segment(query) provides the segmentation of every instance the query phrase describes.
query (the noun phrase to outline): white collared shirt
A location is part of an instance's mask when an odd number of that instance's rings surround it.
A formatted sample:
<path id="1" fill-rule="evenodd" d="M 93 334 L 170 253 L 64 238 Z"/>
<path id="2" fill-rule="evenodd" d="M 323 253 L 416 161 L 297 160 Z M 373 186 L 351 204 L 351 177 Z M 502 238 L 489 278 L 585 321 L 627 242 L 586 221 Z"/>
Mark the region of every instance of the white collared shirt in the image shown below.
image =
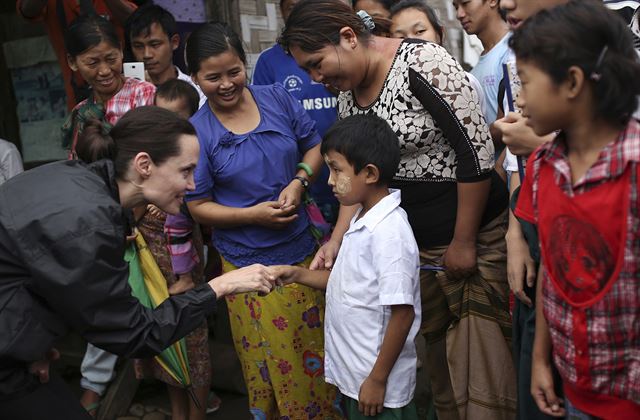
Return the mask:
<path id="1" fill-rule="evenodd" d="M 357 212 L 344 236 L 340 251 L 329 278 L 326 295 L 325 328 L 325 380 L 337 386 L 343 394 L 357 400 L 361 384 L 368 377 L 378 356 L 391 314 L 391 305 L 413 305 L 415 317 L 404 346 L 388 378 L 384 406 L 391 408 L 404 407 L 412 400 L 415 388 L 417 359 L 414 339 L 419 329 L 421 314 L 419 275 L 419 254 L 417 245 L 405 212 L 400 206 L 400 190 L 390 190 L 391 194 L 382 199 L 361 218 L 357 220 L 361 210 Z"/>
<path id="2" fill-rule="evenodd" d="M 199 87 L 199 86 L 194 83 L 191 77 L 182 72 L 179 67 L 175 66 L 178 75 L 177 78 L 184 81 L 188 82 L 190 84 L 196 89 L 198 93 L 200 98 L 199 103 L 199 109 L 207 100 L 207 98 L 203 93 Z"/>

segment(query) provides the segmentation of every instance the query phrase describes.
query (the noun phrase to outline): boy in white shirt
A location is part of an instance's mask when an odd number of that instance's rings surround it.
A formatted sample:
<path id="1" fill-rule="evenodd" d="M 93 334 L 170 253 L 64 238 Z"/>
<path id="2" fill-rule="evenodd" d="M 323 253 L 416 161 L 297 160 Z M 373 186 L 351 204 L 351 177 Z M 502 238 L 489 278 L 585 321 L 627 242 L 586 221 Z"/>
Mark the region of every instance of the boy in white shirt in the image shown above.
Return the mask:
<path id="1" fill-rule="evenodd" d="M 414 340 L 420 325 L 419 259 L 418 248 L 405 212 L 400 206 L 400 191 L 388 190 L 388 185 L 395 173 L 400 159 L 400 151 L 397 137 L 385 121 L 373 115 L 355 115 L 338 122 L 325 134 L 321 151 L 330 171 L 329 184 L 341 205 L 360 207 L 351 221 L 332 271 L 311 271 L 300 267 L 274 266 L 275 273 L 283 283 L 296 282 L 317 288 L 326 288 L 325 335 L 325 379 L 339 388 L 345 398 L 345 408 L 349 419 L 369 418 L 384 419 L 418 419 L 413 399 L 416 380 L 416 352 Z"/>

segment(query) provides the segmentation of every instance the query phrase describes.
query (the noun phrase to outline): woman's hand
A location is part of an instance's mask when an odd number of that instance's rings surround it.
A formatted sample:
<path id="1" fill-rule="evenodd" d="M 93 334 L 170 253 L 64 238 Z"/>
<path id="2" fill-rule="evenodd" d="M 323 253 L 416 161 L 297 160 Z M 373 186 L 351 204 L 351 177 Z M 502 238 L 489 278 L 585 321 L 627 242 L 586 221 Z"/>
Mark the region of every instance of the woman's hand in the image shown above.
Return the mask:
<path id="1" fill-rule="evenodd" d="M 268 201 L 266 202 L 260 203 L 250 208 L 252 216 L 251 217 L 252 223 L 272 229 L 284 229 L 292 222 L 298 218 L 298 213 L 291 214 L 291 210 L 282 209 L 280 202 L 272 201 Z"/>
<path id="2" fill-rule="evenodd" d="M 309 267 L 310 270 L 327 270 L 331 269 L 336 258 L 341 245 L 339 241 L 335 240 L 332 238 L 319 248 L 314 257 Z"/>
<path id="3" fill-rule="evenodd" d="M 477 254 L 475 242 L 470 242 L 457 240 L 454 238 L 444 254 L 442 262 L 446 270 L 447 276 L 452 279 L 463 279 L 469 277 L 477 271 Z"/>
<path id="4" fill-rule="evenodd" d="M 293 214 L 297 213 L 298 208 L 301 202 L 302 193 L 304 192 L 304 188 L 302 184 L 298 179 L 294 179 L 289 185 L 282 190 L 280 194 L 278 199 L 278 203 L 280 203 L 280 208 L 287 213 L 287 215 Z"/>
<path id="5" fill-rule="evenodd" d="M 536 277 L 536 267 L 534 262 L 530 255 L 529 248 L 522 234 L 518 232 L 514 233 L 509 229 L 506 235 L 507 255 L 507 270 L 509 286 L 511 290 L 518 299 L 530 307 L 532 307 L 532 301 L 526 294 L 524 290 L 525 279 L 528 287 L 533 287 Z"/>
<path id="6" fill-rule="evenodd" d="M 33 362 L 29 365 L 29 372 L 38 377 L 41 384 L 47 383 L 49 379 L 50 362 L 54 361 L 60 358 L 60 354 L 58 350 L 52 347 L 46 354 L 44 359 Z"/>
<path id="7" fill-rule="evenodd" d="M 273 289 L 276 279 L 272 272 L 269 268 L 259 264 L 255 264 L 250 266 L 244 267 L 224 274 L 209 281 L 208 284 L 214 291 L 218 298 L 232 294 L 248 292 L 257 292 L 267 294 Z"/>
<path id="8" fill-rule="evenodd" d="M 552 417 L 564 417 L 566 414 L 564 407 L 563 408 L 564 401 L 556 395 L 554 388 L 554 382 L 550 365 L 548 361 L 534 355 L 532 362 L 531 393 L 540 411 Z"/>
<path id="9" fill-rule="evenodd" d="M 127 235 L 126 238 L 126 242 L 127 244 L 134 243 L 137 235 L 138 235 L 138 231 L 136 230 L 134 230 L 131 235 Z"/>

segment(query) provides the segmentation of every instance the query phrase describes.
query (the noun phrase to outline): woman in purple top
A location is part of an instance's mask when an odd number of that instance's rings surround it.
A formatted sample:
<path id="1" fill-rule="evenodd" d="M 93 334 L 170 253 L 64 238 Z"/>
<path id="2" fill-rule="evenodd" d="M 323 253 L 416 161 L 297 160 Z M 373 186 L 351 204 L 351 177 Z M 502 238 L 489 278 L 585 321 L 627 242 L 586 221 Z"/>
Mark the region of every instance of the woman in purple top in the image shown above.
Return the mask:
<path id="1" fill-rule="evenodd" d="M 223 258 L 223 268 L 225 272 L 257 262 L 265 264 L 299 264 L 307 266 L 316 247 L 302 203 L 302 194 L 323 163 L 319 150 L 320 137 L 303 107 L 280 86 L 246 86 L 246 59 L 240 39 L 226 24 L 205 24 L 191 34 L 186 49 L 187 63 L 192 76 L 209 100 L 190 120 L 196 129 L 201 147 L 199 160 L 195 173 L 196 189 L 187 197 L 189 210 L 197 222 L 214 227 L 213 243 Z M 322 418 L 341 418 L 334 410 L 336 390 L 323 381 L 323 331 L 321 319 L 324 308 L 324 293 L 302 286 L 288 285 L 267 296 L 249 293 L 227 301 L 235 347 L 241 361 L 249 394 L 250 408 L 255 418 L 307 418 L 312 411 Z"/>

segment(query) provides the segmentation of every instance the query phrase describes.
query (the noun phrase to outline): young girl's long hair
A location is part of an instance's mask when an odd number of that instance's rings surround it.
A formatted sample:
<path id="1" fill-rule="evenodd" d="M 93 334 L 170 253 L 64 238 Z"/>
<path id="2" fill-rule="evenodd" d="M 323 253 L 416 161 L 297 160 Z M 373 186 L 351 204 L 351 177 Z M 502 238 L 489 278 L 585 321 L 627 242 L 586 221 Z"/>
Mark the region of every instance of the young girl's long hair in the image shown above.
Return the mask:
<path id="1" fill-rule="evenodd" d="M 622 19 L 603 5 L 601 1 L 591 0 L 572 0 L 566 4 L 558 6 L 550 10 L 544 10 L 529 19 L 515 31 L 509 42 L 518 60 L 532 61 L 558 84 L 566 80 L 570 66 L 578 66 L 583 72 L 592 88 L 595 101 L 595 115 L 615 124 L 625 124 L 638 106 L 637 96 L 640 95 L 640 63 L 633 45 L 631 32 Z"/>

